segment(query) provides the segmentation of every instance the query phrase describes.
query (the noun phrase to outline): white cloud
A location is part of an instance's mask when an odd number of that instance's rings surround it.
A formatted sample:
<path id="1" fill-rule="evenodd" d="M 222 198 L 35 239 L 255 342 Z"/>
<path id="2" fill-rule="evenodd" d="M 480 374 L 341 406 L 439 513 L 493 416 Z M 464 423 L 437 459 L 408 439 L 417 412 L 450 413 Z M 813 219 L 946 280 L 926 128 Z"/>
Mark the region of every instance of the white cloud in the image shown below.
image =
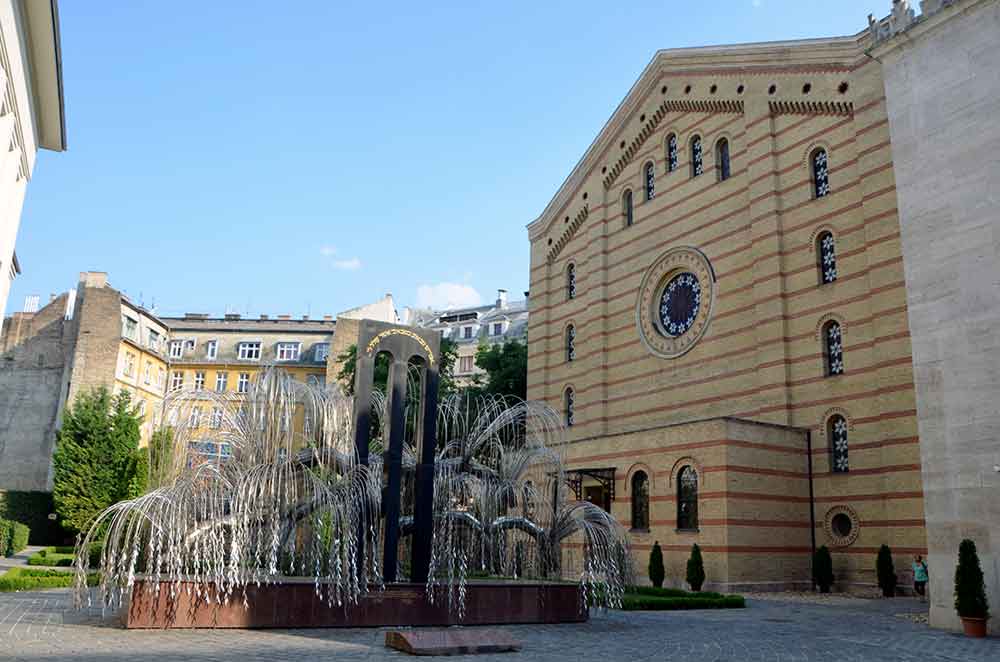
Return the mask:
<path id="1" fill-rule="evenodd" d="M 361 269 L 362 263 L 358 257 L 353 257 L 345 259 L 332 259 L 337 253 L 336 247 L 331 245 L 325 245 L 320 248 L 320 254 L 334 269 L 350 271 Z"/>
<path id="2" fill-rule="evenodd" d="M 758 8 L 762 5 L 762 0 L 752 0 L 752 3 L 751 3 L 754 8 Z"/>
<path id="3" fill-rule="evenodd" d="M 454 283 L 443 282 L 432 285 L 420 285 L 417 289 L 417 306 L 421 308 L 444 309 L 480 305 L 483 299 L 480 295 L 472 286 Z"/>
<path id="4" fill-rule="evenodd" d="M 362 265 L 360 259 L 356 257 L 344 260 L 335 260 L 331 263 L 336 269 L 345 270 L 356 270 L 360 269 Z"/>

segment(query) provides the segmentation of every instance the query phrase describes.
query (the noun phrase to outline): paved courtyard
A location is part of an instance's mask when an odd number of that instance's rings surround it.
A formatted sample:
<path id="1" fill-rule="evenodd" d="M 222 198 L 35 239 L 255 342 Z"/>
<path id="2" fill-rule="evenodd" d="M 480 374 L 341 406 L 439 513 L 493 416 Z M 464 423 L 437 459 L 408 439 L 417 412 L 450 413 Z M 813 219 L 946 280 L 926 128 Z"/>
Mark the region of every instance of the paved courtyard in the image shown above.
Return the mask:
<path id="1" fill-rule="evenodd" d="M 910 599 L 862 600 L 820 605 L 768 600 L 750 600 L 748 609 L 727 611 L 600 613 L 587 624 L 556 626 L 521 626 L 508 628 L 525 644 L 521 653 L 474 657 L 478 660 L 600 660 L 604 662 L 648 660 L 785 661 L 814 660 L 847 661 L 857 660 L 972 661 L 1000 661 L 1000 638 L 972 640 L 959 635 L 937 631 L 899 615 L 923 612 L 923 606 Z M 224 630 L 127 631 L 120 628 L 115 617 L 102 617 L 99 611 L 72 611 L 67 590 L 50 591 L 0 594 L 0 660 L 70 660 L 112 662 L 199 660 L 251 662 L 257 660 L 342 660 L 405 659 L 403 654 L 389 651 L 383 647 L 384 630 L 284 630 L 250 631 Z"/>

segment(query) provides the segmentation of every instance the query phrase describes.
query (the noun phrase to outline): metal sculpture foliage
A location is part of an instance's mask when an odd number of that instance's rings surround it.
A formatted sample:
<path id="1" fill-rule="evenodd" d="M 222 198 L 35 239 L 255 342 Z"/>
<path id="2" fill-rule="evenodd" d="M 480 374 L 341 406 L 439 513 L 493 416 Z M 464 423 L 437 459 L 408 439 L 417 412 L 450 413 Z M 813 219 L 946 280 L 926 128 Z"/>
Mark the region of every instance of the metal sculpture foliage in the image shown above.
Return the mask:
<path id="1" fill-rule="evenodd" d="M 351 400 L 334 385 L 324 388 L 297 381 L 281 369 L 264 370 L 245 395 L 180 388 L 167 396 L 159 418 L 174 432 L 168 447 L 152 449 L 149 493 L 106 508 L 78 540 L 76 562 L 77 606 L 96 600 L 106 607 L 120 608 L 140 578 L 153 594 L 193 591 L 206 602 L 247 601 L 246 586 L 282 582 L 291 577 L 311 577 L 317 594 L 331 605 L 351 607 L 369 592 L 383 590 L 382 558 L 386 398 L 376 390 L 372 398 L 372 429 L 368 466 L 361 463 L 355 450 Z M 427 594 L 430 601 L 445 600 L 452 611 L 462 616 L 467 582 L 473 577 L 580 581 L 586 606 L 617 606 L 631 574 L 626 532 L 610 514 L 590 502 L 572 500 L 559 448 L 563 447 L 563 426 L 557 413 L 544 404 L 497 397 L 469 397 L 458 395 L 439 403 L 434 478 L 433 532 Z M 415 448 L 404 444 L 397 580 L 408 581 L 409 540 L 412 536 Z M 98 587 L 87 589 L 88 551 L 96 541 L 101 546 Z M 420 406 L 409 394 L 406 401 L 407 443 Z M 412 383 L 420 373 L 414 370 L 407 393 L 419 393 Z"/>

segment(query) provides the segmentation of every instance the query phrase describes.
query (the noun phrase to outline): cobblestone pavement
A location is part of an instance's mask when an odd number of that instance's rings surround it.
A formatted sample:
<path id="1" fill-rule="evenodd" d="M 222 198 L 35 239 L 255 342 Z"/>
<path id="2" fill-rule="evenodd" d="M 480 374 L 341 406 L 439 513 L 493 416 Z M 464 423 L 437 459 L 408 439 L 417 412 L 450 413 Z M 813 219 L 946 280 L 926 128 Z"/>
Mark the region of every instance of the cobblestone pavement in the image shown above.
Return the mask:
<path id="1" fill-rule="evenodd" d="M 599 613 L 587 624 L 509 627 L 510 631 L 524 643 L 522 653 L 474 657 L 478 660 L 532 661 L 537 660 L 600 660 L 604 662 L 653 660 L 720 661 L 768 660 L 783 661 L 852 661 L 856 660 L 944 662 L 1000 660 L 1000 637 L 974 641 L 960 635 L 933 630 L 899 615 L 920 612 L 924 606 L 908 598 L 868 601 L 847 605 L 822 605 L 750 600 L 747 609 L 722 611 Z M 405 659 L 405 655 L 383 648 L 384 630 L 171 630 L 123 630 L 115 617 L 102 617 L 99 611 L 73 611 L 67 590 L 0 594 L 0 660 L 72 660 L 110 662 L 201 660 L 249 662 L 259 660 L 342 660 Z"/>

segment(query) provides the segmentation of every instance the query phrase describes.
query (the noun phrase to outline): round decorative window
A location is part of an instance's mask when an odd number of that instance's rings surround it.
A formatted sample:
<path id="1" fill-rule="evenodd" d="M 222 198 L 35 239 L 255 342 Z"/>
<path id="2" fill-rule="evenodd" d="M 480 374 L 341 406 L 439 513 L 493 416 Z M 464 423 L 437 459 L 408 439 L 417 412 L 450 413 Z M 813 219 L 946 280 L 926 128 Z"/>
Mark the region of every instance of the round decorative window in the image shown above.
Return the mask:
<path id="1" fill-rule="evenodd" d="M 636 310 L 637 327 L 644 345 L 654 354 L 663 358 L 675 358 L 689 351 L 705 332 L 710 318 L 714 294 L 714 274 L 706 256 L 695 248 L 679 247 L 668 251 L 659 257 L 647 271 L 640 286 Z"/>
<path id="2" fill-rule="evenodd" d="M 858 537 L 860 521 L 857 514 L 850 506 L 840 505 L 829 509 L 824 518 L 824 529 L 832 545 L 840 547 L 845 547 L 854 543 Z"/>

